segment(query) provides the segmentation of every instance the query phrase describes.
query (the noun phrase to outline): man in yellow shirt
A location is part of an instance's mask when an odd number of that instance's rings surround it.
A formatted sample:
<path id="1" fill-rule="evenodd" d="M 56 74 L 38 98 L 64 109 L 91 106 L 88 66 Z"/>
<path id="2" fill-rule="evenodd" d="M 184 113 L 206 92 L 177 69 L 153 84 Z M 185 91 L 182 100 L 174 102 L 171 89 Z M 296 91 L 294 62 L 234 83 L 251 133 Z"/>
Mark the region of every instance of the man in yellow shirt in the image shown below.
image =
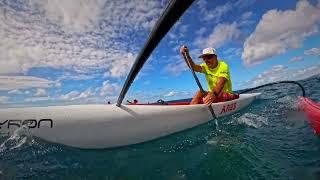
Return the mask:
<path id="1" fill-rule="evenodd" d="M 196 72 L 204 73 L 208 84 L 208 90 L 210 90 L 203 95 L 199 90 L 193 98 L 190 104 L 197 104 L 203 102 L 209 105 L 215 102 L 225 101 L 234 99 L 238 98 L 238 95 L 232 95 L 232 84 L 228 65 L 224 61 L 218 60 L 216 50 L 213 48 L 208 48 L 204 49 L 202 54 L 198 57 L 203 59 L 204 63 L 199 65 L 195 64 L 189 54 L 189 49 L 185 46 L 180 47 L 180 53 L 185 57 L 191 66 L 191 68 Z"/>

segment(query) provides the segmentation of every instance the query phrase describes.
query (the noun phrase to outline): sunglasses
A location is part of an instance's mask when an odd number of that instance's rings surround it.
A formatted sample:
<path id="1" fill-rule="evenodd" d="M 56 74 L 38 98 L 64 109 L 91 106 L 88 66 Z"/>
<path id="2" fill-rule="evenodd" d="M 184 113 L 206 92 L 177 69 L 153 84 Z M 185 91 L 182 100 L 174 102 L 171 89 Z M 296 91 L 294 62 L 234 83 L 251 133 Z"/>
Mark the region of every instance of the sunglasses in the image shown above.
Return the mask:
<path id="1" fill-rule="evenodd" d="M 210 54 L 212 55 L 206 55 L 201 58 L 204 60 L 208 60 L 212 58 L 213 58 L 214 55 Z"/>

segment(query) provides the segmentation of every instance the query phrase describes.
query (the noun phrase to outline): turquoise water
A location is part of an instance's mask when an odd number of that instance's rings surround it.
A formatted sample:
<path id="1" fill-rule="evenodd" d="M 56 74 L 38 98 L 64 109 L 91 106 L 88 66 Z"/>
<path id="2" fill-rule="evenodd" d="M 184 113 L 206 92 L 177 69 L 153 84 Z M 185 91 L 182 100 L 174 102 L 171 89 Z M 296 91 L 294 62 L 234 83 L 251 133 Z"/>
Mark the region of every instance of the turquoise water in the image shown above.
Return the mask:
<path id="1" fill-rule="evenodd" d="M 99 150 L 83 150 L 45 142 L 39 139 L 27 135 L 0 137 L 0 179 L 105 179 L 110 180 L 137 179 L 141 180 L 146 179 L 158 180 L 169 179 L 175 180 L 186 179 L 320 179 L 320 139 L 313 132 L 302 113 L 297 111 L 297 100 L 296 95 L 301 92 L 293 85 L 281 85 L 260 90 L 265 93 L 249 107 L 238 113 L 218 119 L 220 131 L 217 131 L 213 121 L 179 133 L 149 142 L 120 148 Z M 320 76 L 301 81 L 305 88 L 307 96 L 320 103 Z"/>

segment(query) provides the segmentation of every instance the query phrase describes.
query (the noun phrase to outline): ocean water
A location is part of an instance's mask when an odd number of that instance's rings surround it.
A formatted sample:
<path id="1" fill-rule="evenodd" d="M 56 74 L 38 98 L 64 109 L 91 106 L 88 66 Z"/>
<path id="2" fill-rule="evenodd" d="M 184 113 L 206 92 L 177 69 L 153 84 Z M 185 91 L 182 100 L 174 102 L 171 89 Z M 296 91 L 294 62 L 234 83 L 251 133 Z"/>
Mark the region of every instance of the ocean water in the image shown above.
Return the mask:
<path id="1" fill-rule="evenodd" d="M 182 132 L 149 142 L 120 148 L 96 150 L 84 150 L 46 142 L 31 136 L 25 128 L 10 137 L 0 137 L 0 179 L 71 179 L 142 180 L 146 179 L 159 180 L 167 179 L 172 180 L 197 179 L 308 179 L 320 179 L 320 138 L 315 135 L 309 126 L 306 119 L 302 113 L 298 111 L 297 96 L 301 94 L 300 90 L 295 85 L 279 85 L 257 90 L 265 93 L 249 107 L 235 114 L 218 119 L 219 125 L 219 131 L 217 131 L 213 121 Z M 300 81 L 306 89 L 307 96 L 320 103 L 320 75 L 306 80 Z"/>

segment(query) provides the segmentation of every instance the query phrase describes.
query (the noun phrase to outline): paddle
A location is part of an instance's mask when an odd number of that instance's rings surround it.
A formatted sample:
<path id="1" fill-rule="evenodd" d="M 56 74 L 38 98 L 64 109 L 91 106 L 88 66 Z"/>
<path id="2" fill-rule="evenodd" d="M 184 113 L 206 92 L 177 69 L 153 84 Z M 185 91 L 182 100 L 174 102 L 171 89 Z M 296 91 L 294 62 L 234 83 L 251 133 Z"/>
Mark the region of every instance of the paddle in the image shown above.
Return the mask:
<path id="1" fill-rule="evenodd" d="M 202 94 L 204 95 L 205 93 L 204 89 L 203 89 L 201 84 L 194 71 L 191 66 L 191 65 L 187 59 L 187 57 L 186 53 L 183 53 L 183 55 L 184 59 L 192 73 L 193 76 Z M 208 106 L 208 107 L 212 115 L 215 120 L 216 127 L 218 130 L 218 123 L 216 117 L 216 116 L 213 109 L 211 105 Z"/>

